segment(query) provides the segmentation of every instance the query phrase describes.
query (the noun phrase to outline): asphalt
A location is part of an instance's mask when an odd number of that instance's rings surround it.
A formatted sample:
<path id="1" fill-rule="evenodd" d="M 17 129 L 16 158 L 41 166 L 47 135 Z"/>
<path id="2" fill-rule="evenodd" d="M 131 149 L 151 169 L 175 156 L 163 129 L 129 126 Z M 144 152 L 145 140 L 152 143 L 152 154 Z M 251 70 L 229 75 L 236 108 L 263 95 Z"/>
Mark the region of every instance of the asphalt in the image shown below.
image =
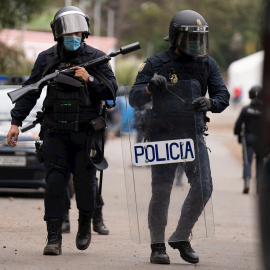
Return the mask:
<path id="1" fill-rule="evenodd" d="M 63 254 L 59 256 L 43 256 L 42 252 L 46 242 L 46 228 L 43 219 L 44 210 L 43 199 L 36 196 L 25 197 L 18 195 L 10 194 L 6 196 L 0 193 L 0 270 L 35 269 L 98 269 L 121 269 L 125 270 L 142 269 L 193 269 L 216 270 L 242 270 L 246 269 L 255 270 L 263 269 L 260 254 L 260 233 L 258 229 L 258 219 L 256 183 L 252 178 L 250 194 L 242 194 L 243 184 L 241 177 L 242 172 L 241 149 L 232 132 L 233 126 L 240 108 L 230 107 L 221 114 L 210 114 L 209 134 L 206 138 L 207 145 L 212 152 L 209 152 L 214 188 L 211 202 L 213 207 L 207 207 L 209 217 L 214 216 L 214 228 L 209 221 L 211 231 L 215 232 L 214 236 L 209 238 L 194 238 L 191 242 L 194 249 L 200 256 L 200 262 L 196 265 L 188 264 L 180 258 L 178 251 L 171 249 L 167 244 L 167 252 L 171 261 L 171 265 L 156 265 L 150 264 L 150 244 L 146 242 L 139 244 L 132 242 L 130 235 L 134 230 L 130 230 L 126 191 L 127 187 L 125 182 L 121 146 L 121 140 L 117 138 L 109 140 L 106 146 L 105 151 L 110 167 L 104 172 L 103 195 L 105 201 L 104 214 L 105 223 L 111 232 L 107 237 L 93 233 L 90 247 L 85 251 L 76 250 L 75 242 L 78 215 L 74 198 L 72 199 L 71 220 L 71 233 L 63 235 Z M 135 228 L 133 223 L 130 228 Z"/>

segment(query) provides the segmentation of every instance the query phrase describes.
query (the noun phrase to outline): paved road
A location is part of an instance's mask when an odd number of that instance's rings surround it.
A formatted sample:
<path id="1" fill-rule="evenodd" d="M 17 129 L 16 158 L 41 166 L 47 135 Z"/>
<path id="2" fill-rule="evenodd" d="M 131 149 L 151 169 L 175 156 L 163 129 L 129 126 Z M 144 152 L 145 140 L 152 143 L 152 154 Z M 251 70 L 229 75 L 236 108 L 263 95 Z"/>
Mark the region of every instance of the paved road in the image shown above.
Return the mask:
<path id="1" fill-rule="evenodd" d="M 176 251 L 167 246 L 167 252 L 171 260 L 171 265 L 153 265 L 149 263 L 150 248 L 149 244 L 135 244 L 130 239 L 130 235 L 124 175 L 121 158 L 121 143 L 119 139 L 109 140 L 106 146 L 106 153 L 110 166 L 104 173 L 103 195 L 105 200 L 104 214 L 105 222 L 111 231 L 109 236 L 101 236 L 93 233 L 91 246 L 85 251 L 76 250 L 75 243 L 78 217 L 74 199 L 72 200 L 71 219 L 71 233 L 63 236 L 63 256 L 43 256 L 42 252 L 46 242 L 46 231 L 43 219 L 44 207 L 42 198 L 24 198 L 19 196 L 7 197 L 0 194 L 0 269 L 12 270 L 29 269 L 61 269 L 121 269 L 125 270 L 142 269 L 193 269 L 194 266 L 184 262 Z M 228 108 L 222 115 L 211 115 L 211 122 L 209 126 L 209 135 L 207 139 L 207 144 L 211 150 L 210 157 L 214 187 L 212 199 L 215 222 L 215 234 L 213 238 L 192 240 L 192 245 L 200 256 L 200 263 L 195 267 L 199 269 L 214 270 L 263 269 L 260 260 L 259 252 L 260 248 L 259 235 L 257 228 L 257 195 L 255 189 L 255 181 L 252 182 L 250 195 L 242 195 L 243 183 L 241 177 L 241 171 L 240 148 L 232 134 L 232 126 L 238 114 L 239 109 Z"/>

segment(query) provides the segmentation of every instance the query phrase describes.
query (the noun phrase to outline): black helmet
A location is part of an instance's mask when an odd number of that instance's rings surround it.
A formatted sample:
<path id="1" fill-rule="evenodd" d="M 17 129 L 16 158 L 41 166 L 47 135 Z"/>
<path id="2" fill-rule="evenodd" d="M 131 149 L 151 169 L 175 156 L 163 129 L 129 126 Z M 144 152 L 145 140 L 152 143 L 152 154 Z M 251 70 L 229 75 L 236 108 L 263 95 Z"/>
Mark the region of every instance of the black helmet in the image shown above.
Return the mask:
<path id="1" fill-rule="evenodd" d="M 258 85 L 254 86 L 249 90 L 249 98 L 253 100 L 255 99 L 257 100 L 261 100 L 262 98 L 262 87 Z"/>
<path id="2" fill-rule="evenodd" d="M 60 40 L 58 39 L 64 35 L 64 34 L 68 34 L 78 32 L 82 32 L 83 36 L 83 39 L 88 37 L 89 34 L 90 36 L 90 31 L 89 27 L 90 27 L 89 19 L 88 15 L 84 14 L 80 9 L 74 6 L 68 6 L 61 8 L 55 15 L 53 21 L 50 23 L 54 37 L 55 42 Z"/>
<path id="3" fill-rule="evenodd" d="M 194 11 L 190 10 L 185 10 L 176 14 L 172 19 L 170 23 L 169 32 L 169 36 L 164 38 L 164 40 L 169 41 L 173 46 L 178 47 L 179 50 L 189 55 L 202 57 L 208 54 L 208 26 L 204 18 L 198 13 Z"/>

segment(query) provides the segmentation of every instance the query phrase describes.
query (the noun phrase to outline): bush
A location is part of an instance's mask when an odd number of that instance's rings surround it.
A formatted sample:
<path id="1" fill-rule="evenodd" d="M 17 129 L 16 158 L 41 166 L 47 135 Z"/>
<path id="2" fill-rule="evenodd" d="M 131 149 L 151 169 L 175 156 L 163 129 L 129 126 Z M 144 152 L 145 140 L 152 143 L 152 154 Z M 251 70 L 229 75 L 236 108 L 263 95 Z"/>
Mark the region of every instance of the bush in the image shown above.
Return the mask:
<path id="1" fill-rule="evenodd" d="M 29 75 L 33 66 L 33 63 L 25 58 L 25 56 L 24 52 L 20 49 L 19 49 L 14 46 L 8 46 L 4 43 L 0 41 L 0 74 L 5 75 Z"/>

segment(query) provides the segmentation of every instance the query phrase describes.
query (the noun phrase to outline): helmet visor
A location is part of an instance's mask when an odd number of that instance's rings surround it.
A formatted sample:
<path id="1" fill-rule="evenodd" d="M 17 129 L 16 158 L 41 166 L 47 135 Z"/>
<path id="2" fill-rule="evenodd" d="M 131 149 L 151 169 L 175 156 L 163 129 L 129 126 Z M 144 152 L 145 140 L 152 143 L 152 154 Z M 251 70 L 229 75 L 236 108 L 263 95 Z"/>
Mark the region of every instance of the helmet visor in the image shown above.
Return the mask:
<path id="1" fill-rule="evenodd" d="M 89 34 L 89 29 L 85 16 L 79 14 L 73 13 L 74 14 L 69 14 L 58 18 L 55 22 L 55 27 L 54 25 L 55 33 L 55 37 L 58 38 L 66 34 L 69 34 L 78 32 L 87 33 Z"/>
<path id="2" fill-rule="evenodd" d="M 207 27 L 207 31 L 189 31 L 182 32 L 178 35 L 177 44 L 178 49 L 189 55 L 197 57 L 203 57 L 207 55 L 208 53 L 208 29 Z M 195 29 L 196 30 L 196 26 Z"/>

